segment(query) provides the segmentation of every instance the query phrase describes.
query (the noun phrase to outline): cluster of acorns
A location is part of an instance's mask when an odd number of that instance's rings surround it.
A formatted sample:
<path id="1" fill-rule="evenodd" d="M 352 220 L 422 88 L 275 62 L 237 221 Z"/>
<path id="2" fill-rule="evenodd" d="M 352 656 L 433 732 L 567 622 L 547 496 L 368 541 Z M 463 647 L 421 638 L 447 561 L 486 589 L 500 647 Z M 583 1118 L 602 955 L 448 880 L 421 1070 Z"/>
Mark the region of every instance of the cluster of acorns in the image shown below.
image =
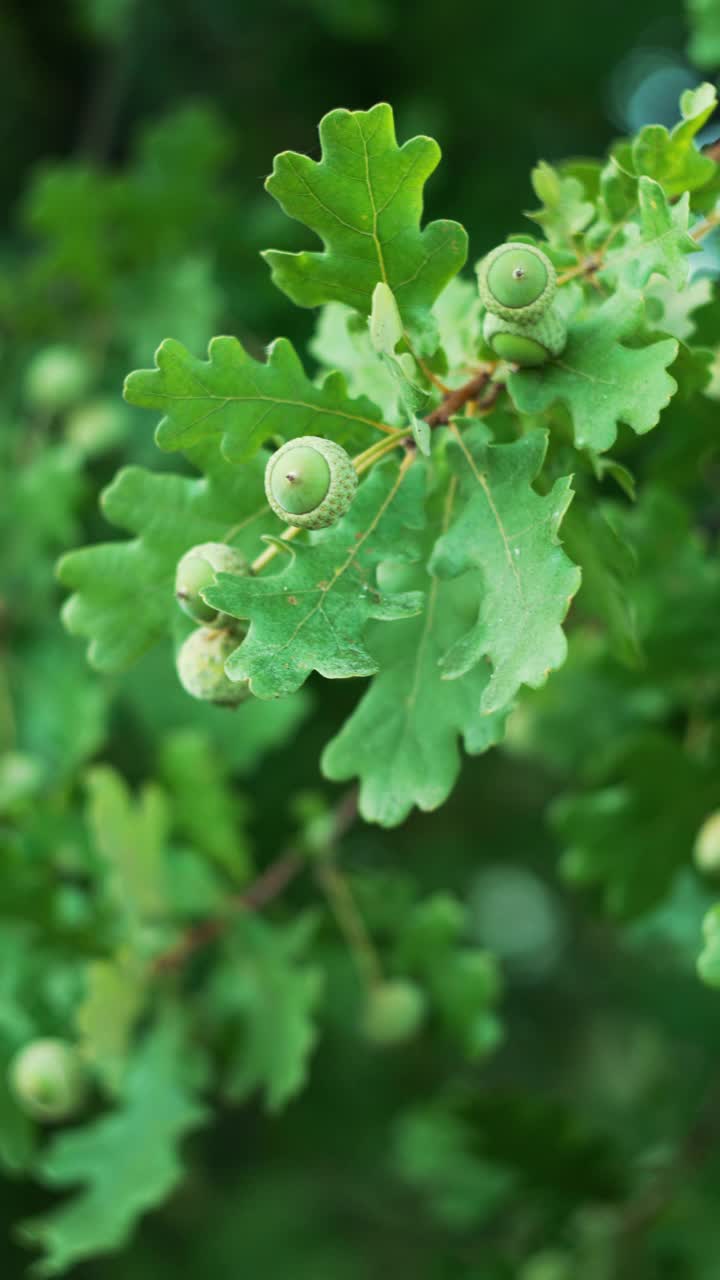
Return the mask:
<path id="1" fill-rule="evenodd" d="M 567 339 L 566 326 L 554 303 L 557 284 L 555 268 L 547 255 L 534 246 L 520 242 L 509 242 L 496 248 L 479 263 L 477 269 L 479 293 L 486 310 L 483 331 L 484 340 L 500 358 L 522 367 L 537 366 L 562 353 Z"/>
<path id="2" fill-rule="evenodd" d="M 566 325 L 554 305 L 556 275 L 552 262 L 540 249 L 520 242 L 508 242 L 491 251 L 478 265 L 478 288 L 485 308 L 484 339 L 500 358 L 521 366 L 539 366 L 562 351 L 566 341 Z M 246 628 L 234 618 L 219 613 L 204 601 L 201 592 L 214 583 L 216 573 L 247 575 L 252 569 L 240 551 L 224 543 L 208 542 L 189 549 L 177 566 L 175 592 L 180 606 L 199 626 L 188 636 L 177 655 L 177 669 L 182 685 L 192 697 L 234 707 L 251 696 L 247 681 L 232 681 L 225 672 L 225 662 L 244 636 Z M 356 493 L 358 478 L 353 462 L 344 448 L 332 440 L 307 435 L 287 442 L 269 458 L 265 475 L 265 490 L 270 509 L 288 525 L 314 530 L 331 526 L 347 512 Z"/>
<path id="3" fill-rule="evenodd" d="M 252 569 L 240 551 L 224 543 L 208 542 L 192 547 L 181 559 L 176 570 L 175 591 L 178 602 L 185 613 L 200 625 L 186 638 L 177 655 L 177 670 L 182 685 L 192 697 L 226 706 L 236 706 L 251 696 L 247 681 L 233 681 L 226 675 L 225 662 L 244 636 L 246 628 L 234 618 L 221 614 L 206 603 L 201 593 L 214 582 L 217 573 L 247 575 Z M 357 473 L 349 454 L 337 443 L 320 437 L 306 436 L 287 442 L 269 458 L 265 476 L 265 491 L 271 509 L 288 525 L 315 530 L 328 527 L 340 519 L 350 507 L 357 488 Z"/>

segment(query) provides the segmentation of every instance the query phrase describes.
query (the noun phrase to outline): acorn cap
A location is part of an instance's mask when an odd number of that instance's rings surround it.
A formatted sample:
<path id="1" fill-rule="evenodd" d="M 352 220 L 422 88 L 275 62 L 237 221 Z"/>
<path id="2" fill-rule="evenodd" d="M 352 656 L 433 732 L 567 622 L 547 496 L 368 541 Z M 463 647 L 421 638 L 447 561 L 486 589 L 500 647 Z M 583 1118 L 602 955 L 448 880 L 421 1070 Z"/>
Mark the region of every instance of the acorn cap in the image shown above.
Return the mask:
<path id="1" fill-rule="evenodd" d="M 531 367 L 541 365 L 560 354 L 566 345 L 567 333 L 565 322 L 555 308 L 551 307 L 532 325 L 511 322 L 489 312 L 486 313 L 483 325 L 483 336 L 485 341 L 500 358 L 523 367 Z"/>
<path id="2" fill-rule="evenodd" d="M 288 441 L 269 458 L 265 474 L 265 490 L 269 505 L 280 519 L 291 525 L 312 529 L 319 529 L 332 525 L 346 513 L 354 497 L 358 481 L 358 477 L 349 454 L 336 442 L 321 437 L 305 436 Z"/>
<path id="3" fill-rule="evenodd" d="M 509 242 L 496 248 L 477 264 L 479 294 L 486 311 L 519 324 L 531 324 L 541 317 L 551 304 L 556 290 L 556 274 L 554 266 L 546 254 L 534 246 L 520 242 Z"/>

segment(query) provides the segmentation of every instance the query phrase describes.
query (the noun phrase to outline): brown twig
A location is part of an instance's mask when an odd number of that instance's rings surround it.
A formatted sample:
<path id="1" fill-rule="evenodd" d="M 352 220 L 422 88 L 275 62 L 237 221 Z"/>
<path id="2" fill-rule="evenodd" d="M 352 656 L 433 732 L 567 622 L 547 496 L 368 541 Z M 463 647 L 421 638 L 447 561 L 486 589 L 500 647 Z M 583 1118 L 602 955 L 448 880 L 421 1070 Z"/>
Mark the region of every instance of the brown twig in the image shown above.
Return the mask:
<path id="1" fill-rule="evenodd" d="M 442 401 L 425 419 L 431 428 L 447 425 L 450 419 L 454 415 L 470 401 L 475 400 L 490 382 L 494 369 L 493 365 L 486 365 L 475 376 L 462 386 L 448 392 Z"/>
<path id="2" fill-rule="evenodd" d="M 572 280 L 583 276 L 592 280 L 595 274 L 602 265 L 602 255 L 596 253 L 589 256 L 579 262 L 577 266 L 570 268 L 558 275 L 556 284 L 560 287 Z"/>
<path id="3" fill-rule="evenodd" d="M 301 850 L 290 846 L 270 864 L 244 892 L 227 898 L 222 916 L 211 918 L 188 929 L 176 944 L 156 957 L 153 966 L 154 973 L 165 973 L 179 969 L 190 956 L 219 938 L 230 927 L 238 913 L 259 910 L 278 897 L 306 866 L 306 860 Z M 328 847 L 333 849 L 354 823 L 357 816 L 357 789 L 352 788 L 342 796 L 335 809 L 332 826 L 328 840 Z"/>
<path id="4" fill-rule="evenodd" d="M 504 389 L 502 382 L 496 382 L 491 384 L 487 392 L 477 404 L 475 410 L 478 415 L 486 414 L 495 404 Z"/>

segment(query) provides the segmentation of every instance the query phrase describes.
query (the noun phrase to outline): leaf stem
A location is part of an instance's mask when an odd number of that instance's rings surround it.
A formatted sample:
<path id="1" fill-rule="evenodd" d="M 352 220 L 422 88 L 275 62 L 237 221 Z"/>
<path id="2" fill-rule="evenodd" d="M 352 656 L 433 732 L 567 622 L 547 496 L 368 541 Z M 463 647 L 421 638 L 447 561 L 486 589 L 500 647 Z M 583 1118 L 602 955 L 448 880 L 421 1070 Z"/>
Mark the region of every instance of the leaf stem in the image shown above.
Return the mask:
<path id="1" fill-rule="evenodd" d="M 598 253 L 589 256 L 577 265 L 558 275 L 557 280 L 558 287 L 561 287 L 572 280 L 582 276 L 592 278 L 602 265 L 602 254 Z"/>
<path id="2" fill-rule="evenodd" d="M 383 983 L 382 967 L 377 951 L 353 896 L 349 884 L 332 860 L 321 860 L 316 869 L 316 878 L 322 889 L 341 932 L 344 937 L 355 962 L 361 981 L 368 991 Z"/>
<path id="3" fill-rule="evenodd" d="M 556 284 L 560 287 L 574 279 L 583 276 L 596 283 L 595 276 L 603 265 L 607 251 L 627 220 L 614 225 L 603 244 L 596 253 L 591 254 L 577 265 L 558 275 Z M 720 208 L 710 213 L 704 220 L 696 225 L 689 233 L 694 241 L 699 242 L 720 225 Z"/>
<path id="4" fill-rule="evenodd" d="M 449 394 L 451 389 L 432 371 L 425 361 L 416 355 L 414 355 L 417 364 L 427 379 L 445 395 Z"/>
<path id="5" fill-rule="evenodd" d="M 357 473 L 361 474 L 376 462 L 396 448 L 406 442 L 410 434 L 409 430 L 397 429 L 393 439 L 384 439 L 375 443 L 352 460 Z"/>
<path id="6" fill-rule="evenodd" d="M 697 242 L 701 240 L 720 225 L 720 209 L 716 209 L 710 214 L 690 232 L 691 238 Z"/>

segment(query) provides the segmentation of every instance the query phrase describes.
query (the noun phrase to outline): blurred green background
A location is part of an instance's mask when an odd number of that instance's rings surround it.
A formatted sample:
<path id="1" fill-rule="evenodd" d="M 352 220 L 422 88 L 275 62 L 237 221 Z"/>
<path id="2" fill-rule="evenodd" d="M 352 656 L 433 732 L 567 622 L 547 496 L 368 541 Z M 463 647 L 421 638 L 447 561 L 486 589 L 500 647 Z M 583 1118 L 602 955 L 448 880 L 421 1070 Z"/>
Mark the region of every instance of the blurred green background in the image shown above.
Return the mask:
<path id="1" fill-rule="evenodd" d="M 601 154 L 613 137 L 648 120 L 673 122 L 679 89 L 699 81 L 683 54 L 688 34 L 681 4 L 610 0 L 591 15 L 562 0 L 542 7 L 524 0 L 507 7 L 450 0 L 443 5 L 405 0 L 288 0 L 284 2 L 135 3 L 131 0 L 71 0 L 50 13 L 44 4 L 5 3 L 0 67 L 4 84 L 2 196 L 10 214 L 10 232 L 22 235 L 29 173 L 60 160 L 117 166 L 128 164 L 146 127 L 194 101 L 214 111 L 223 136 L 222 191 L 228 202 L 212 240 L 198 233 L 196 251 L 214 256 L 221 288 L 221 321 L 231 332 L 250 331 L 262 344 L 291 327 L 310 330 L 271 288 L 257 249 L 305 243 L 261 189 L 275 153 L 286 148 L 317 154 L 317 122 L 333 107 L 365 108 L 382 99 L 394 104 L 400 137 L 424 131 L 440 141 L 445 160 L 429 187 L 429 216 L 453 216 L 470 228 L 475 254 L 520 224 L 520 213 L 533 199 L 527 175 L 537 159 Z"/>
<path id="2" fill-rule="evenodd" d="M 428 216 L 456 217 L 469 228 L 473 258 L 522 224 L 521 212 L 534 204 L 528 174 L 536 160 L 602 154 L 612 139 L 649 121 L 674 122 L 678 92 L 702 78 L 686 59 L 687 19 L 678 2 L 611 0 L 590 8 L 565 0 L 539 5 L 391 0 L 70 0 L 51 9 L 35 0 L 4 0 L 1 43 L 0 196 L 6 211 L 0 268 L 0 465 L 13 478 L 3 501 L 3 649 L 11 694 L 2 689 L 3 730 L 23 752 L 38 753 L 52 839 L 73 819 L 54 797 L 72 794 L 82 767 L 99 752 L 135 784 L 154 772 L 161 732 L 188 723 L 208 728 L 232 771 L 247 773 L 241 747 L 214 712 L 189 706 L 177 689 L 167 653 L 147 660 L 123 681 L 100 680 L 86 670 L 80 645 L 61 635 L 52 565 L 60 551 L 108 533 L 97 511 L 97 494 L 123 461 L 176 466 L 154 450 L 148 422 L 120 402 L 121 377 L 135 365 L 148 365 L 161 338 L 178 336 L 200 355 L 213 332 L 235 332 L 256 354 L 279 333 L 306 341 L 315 322 L 273 289 L 258 250 L 308 245 L 262 189 L 275 152 L 288 148 L 318 154 L 316 123 L 331 108 L 393 103 L 401 140 L 422 131 L 439 139 L 445 159 L 428 188 Z M 506 968 L 507 1043 L 478 1080 L 469 1069 L 454 1083 L 469 1138 L 446 1132 L 427 1100 L 443 1096 L 454 1065 L 447 1052 L 427 1047 L 380 1061 L 344 1032 L 349 972 L 338 975 L 334 1012 L 306 1095 L 278 1122 L 246 1107 L 191 1144 L 191 1172 L 179 1196 L 147 1222 L 122 1256 L 77 1268 L 77 1280 L 164 1280 L 172 1275 L 228 1280 L 371 1280 L 390 1273 L 426 1280 L 496 1280 L 521 1274 L 499 1256 L 479 1204 L 505 1203 L 517 1257 L 562 1242 L 570 1216 L 588 1205 L 576 1236 L 589 1241 L 582 1280 L 602 1280 L 603 1202 L 622 1197 L 629 1162 L 652 1159 L 685 1128 L 720 1043 L 716 998 L 698 985 L 691 970 L 703 906 L 692 883 L 673 905 L 672 925 L 681 960 L 659 961 L 651 928 L 619 934 L 558 885 L 543 814 L 564 775 L 500 754 L 467 763 L 454 798 L 437 815 L 413 817 L 399 832 L 358 831 L 348 844 L 358 866 L 411 869 L 424 892 L 448 886 L 476 903 L 476 937 L 499 949 Z M 304 726 L 302 753 L 279 745 L 286 722 L 269 731 L 273 767 L 249 771 L 255 837 L 261 856 L 283 842 L 287 817 L 275 801 L 279 778 L 295 789 L 318 786 L 316 757 L 357 695 L 353 688 L 328 689 Z M 59 423 L 28 402 L 25 374 L 34 352 L 59 341 L 84 353 L 90 370 L 85 401 Z M 706 1201 L 691 1198 L 636 1277 L 717 1276 Z M 2 1183 L 0 1269 L 13 1280 L 23 1274 L 27 1257 L 10 1241 L 9 1226 L 50 1201 L 28 1183 Z M 527 1280 L 565 1280 L 550 1264 Z M 85 726 L 82 744 L 67 732 L 71 718 Z M 289 730 L 308 708 L 298 703 L 286 716 Z"/>

